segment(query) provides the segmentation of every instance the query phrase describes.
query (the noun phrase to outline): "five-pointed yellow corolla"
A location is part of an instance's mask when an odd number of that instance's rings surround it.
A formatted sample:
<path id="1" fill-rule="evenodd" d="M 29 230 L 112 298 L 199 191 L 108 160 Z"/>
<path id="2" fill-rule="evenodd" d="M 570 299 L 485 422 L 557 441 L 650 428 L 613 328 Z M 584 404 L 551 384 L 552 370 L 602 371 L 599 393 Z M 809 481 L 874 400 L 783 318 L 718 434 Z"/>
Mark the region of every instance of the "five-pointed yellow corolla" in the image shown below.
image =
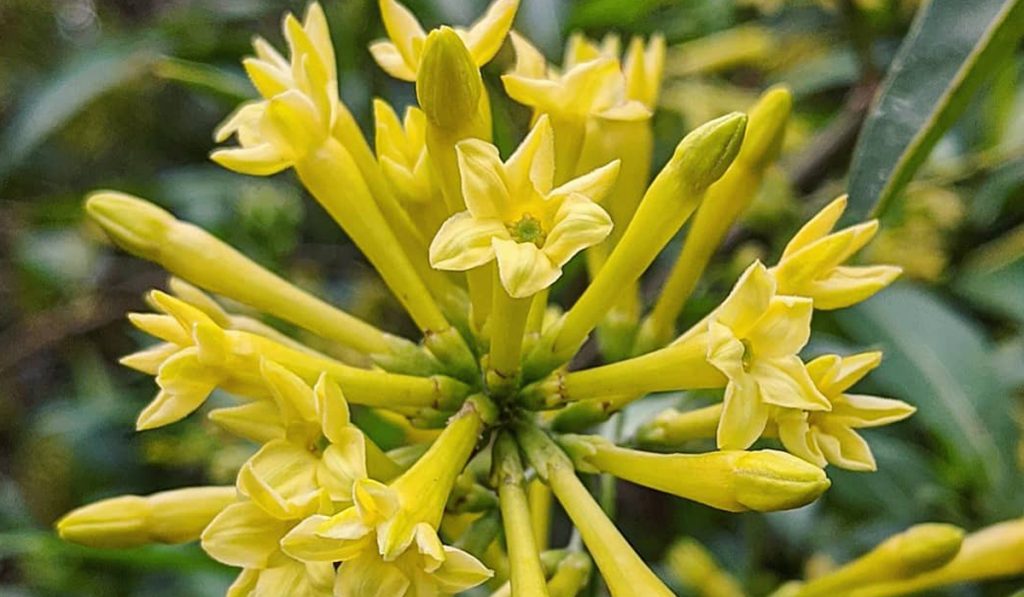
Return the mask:
<path id="1" fill-rule="evenodd" d="M 339 102 L 335 58 L 325 15 L 319 3 L 311 3 L 306 14 L 305 23 L 300 23 L 290 12 L 285 18 L 283 28 L 290 51 L 290 63 L 264 40 L 259 37 L 253 42 L 257 57 L 245 59 L 244 64 L 251 81 L 264 99 L 243 103 L 216 132 L 216 140 L 221 143 L 236 134 L 240 147 L 216 150 L 211 156 L 214 161 L 231 170 L 254 175 L 269 175 L 290 167 L 308 151 L 329 136 L 343 106 Z"/>
<path id="2" fill-rule="evenodd" d="M 389 39 L 375 41 L 368 48 L 381 68 L 393 77 L 408 81 L 415 81 L 419 70 L 426 33 L 416 17 L 405 7 L 395 0 L 380 0 L 381 14 Z M 454 28 L 470 52 L 478 68 L 490 61 L 500 48 L 514 20 L 520 0 L 495 0 L 482 17 L 467 29 Z"/>
<path id="3" fill-rule="evenodd" d="M 547 118 L 542 117 L 512 156 L 503 164 L 496 147 L 483 141 L 472 139 L 460 142 L 457 147 L 463 194 L 468 210 L 455 214 L 444 223 L 430 246 L 430 262 L 433 267 L 444 270 L 465 271 L 496 260 L 500 279 L 506 291 L 514 298 L 528 297 L 549 286 L 560 276 L 562 266 L 581 250 L 601 242 L 611 231 L 612 223 L 608 215 L 597 203 L 614 183 L 618 170 L 617 160 L 553 189 L 554 161 L 553 133 Z"/>
<path id="4" fill-rule="evenodd" d="M 320 376 L 315 388 L 311 388 L 299 377 L 272 361 L 263 361 L 261 370 L 274 401 L 258 401 L 211 413 L 211 418 L 227 422 L 224 426 L 243 432 L 250 431 L 250 438 L 266 442 L 240 469 L 237 483 L 239 490 L 267 511 L 279 517 L 293 516 L 312 495 L 324 489 L 332 501 L 346 503 L 351 500 L 353 482 L 367 477 L 365 439 L 361 431 L 350 424 L 348 406 L 339 387 L 325 375 Z M 255 436 L 272 436 L 269 440 Z"/>
<path id="5" fill-rule="evenodd" d="M 843 196 L 834 200 L 803 226 L 786 246 L 779 262 L 771 271 L 777 281 L 778 293 L 812 298 L 816 309 L 827 310 L 843 308 L 865 300 L 890 284 L 902 273 L 901 268 L 887 265 L 863 266 L 847 266 L 841 265 L 874 238 L 879 226 L 876 219 L 830 233 L 847 207 L 847 197 Z"/>
<path id="6" fill-rule="evenodd" d="M 842 468 L 860 471 L 876 471 L 876 464 L 868 444 L 855 430 L 859 428 L 882 426 L 902 420 L 913 414 L 916 408 L 901 401 L 872 396 L 844 393 L 852 386 L 880 364 L 882 356 L 881 352 L 870 352 L 849 356 L 825 355 L 807 363 L 807 370 L 815 385 L 831 402 L 832 410 L 828 412 L 808 412 L 796 409 L 778 408 L 773 415 L 780 439 L 789 452 L 819 466 L 830 463 Z"/>
<path id="7" fill-rule="evenodd" d="M 719 449 L 743 450 L 750 446 L 764 432 L 772 406 L 814 411 L 828 411 L 831 407 L 826 397 L 815 386 L 804 364 L 797 355 L 809 339 L 813 308 L 811 299 L 776 294 L 775 280 L 760 262 L 755 262 L 745 271 L 728 297 L 712 315 L 707 328 L 707 360 L 728 378 L 717 436 Z"/>
<path id="8" fill-rule="evenodd" d="M 312 494 L 294 511 L 286 516 L 276 516 L 262 509 L 257 502 L 246 500 L 230 505 L 214 518 L 202 533 L 201 542 L 204 551 L 218 561 L 230 566 L 241 567 L 242 571 L 227 592 L 228 597 L 268 597 L 282 595 L 300 595 L 306 597 L 329 597 L 334 579 L 334 566 L 329 562 L 304 562 L 291 558 L 282 551 L 280 542 L 289 531 L 309 516 L 330 506 L 330 502 L 324 491 Z"/>

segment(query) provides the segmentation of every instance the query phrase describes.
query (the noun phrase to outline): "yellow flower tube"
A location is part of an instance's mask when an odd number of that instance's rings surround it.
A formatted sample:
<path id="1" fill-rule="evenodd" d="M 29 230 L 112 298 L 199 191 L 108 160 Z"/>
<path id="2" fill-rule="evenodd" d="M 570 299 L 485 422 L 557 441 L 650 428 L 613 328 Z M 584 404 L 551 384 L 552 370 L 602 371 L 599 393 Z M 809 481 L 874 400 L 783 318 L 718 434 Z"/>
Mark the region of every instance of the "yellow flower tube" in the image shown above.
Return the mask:
<path id="1" fill-rule="evenodd" d="M 905 580 L 867 585 L 853 592 L 851 597 L 888 597 L 911 594 L 956 583 L 1015 576 L 1024 574 L 1024 517 L 993 525 L 968 535 L 964 539 L 959 552 L 948 564 L 930 572 L 926 572 Z"/>
<path id="2" fill-rule="evenodd" d="M 90 195 L 85 203 L 87 211 L 117 245 L 136 256 L 155 262 L 174 275 L 211 292 L 222 295 L 289 322 L 362 353 L 378 357 L 385 366 L 406 364 L 415 370 L 430 371 L 432 359 L 407 340 L 391 335 L 320 300 L 265 269 L 199 227 L 176 219 L 168 212 L 142 199 L 118 192 L 100 191 Z"/>
<path id="3" fill-rule="evenodd" d="M 576 475 L 572 462 L 544 432 L 530 425 L 523 424 L 516 428 L 517 438 L 528 459 L 538 473 L 549 485 L 578 530 L 600 571 L 613 597 L 672 597 L 672 593 L 634 551 Z"/>
<path id="4" fill-rule="evenodd" d="M 696 212 L 680 254 L 663 286 L 653 309 L 642 325 L 634 352 L 641 354 L 667 343 L 674 337 L 675 321 L 726 233 L 738 217 L 754 200 L 766 169 L 778 155 L 784 136 L 792 104 L 791 93 L 783 87 L 775 87 L 765 92 L 750 111 L 746 134 L 738 154 L 725 174 L 709 188 L 705 198 Z"/>
<path id="5" fill-rule="evenodd" d="M 196 487 L 162 492 L 146 496 L 128 495 L 102 500 L 79 508 L 67 514 L 55 524 L 61 539 L 92 547 L 113 548 L 128 548 L 153 543 L 184 543 L 198 539 L 202 531 L 213 518 L 238 498 L 234 486 L 220 487 Z"/>
<path id="6" fill-rule="evenodd" d="M 541 410 L 553 408 L 580 400 L 589 400 L 624 395 L 626 399 L 639 397 L 649 392 L 725 387 L 727 378 L 706 360 L 707 348 L 699 336 L 695 341 L 669 347 L 638 357 L 594 368 L 570 372 L 559 371 L 548 378 L 526 386 L 520 394 L 521 400 L 530 408 Z"/>
<path id="7" fill-rule="evenodd" d="M 805 583 L 795 593 L 795 597 L 821 597 L 848 593 L 858 587 L 911 578 L 942 567 L 949 563 L 959 553 L 964 537 L 964 529 L 948 524 L 927 523 L 914 526 L 905 531 L 887 539 L 868 553 L 839 568 Z"/>
<path id="8" fill-rule="evenodd" d="M 638 279 L 702 200 L 708 187 L 724 173 L 740 148 L 747 120 L 746 115 L 734 113 L 705 124 L 689 134 L 678 145 L 672 158 L 650 186 L 627 230 L 598 275 L 550 334 L 550 340 L 540 342 L 528 362 L 528 378 L 537 379 L 570 359 L 617 298 L 620 290 Z"/>
<path id="9" fill-rule="evenodd" d="M 722 412 L 723 404 L 715 404 L 710 406 L 698 409 L 686 411 L 679 411 L 675 409 L 668 409 L 658 414 L 652 420 L 645 423 L 638 428 L 636 435 L 637 440 L 641 445 L 666 447 L 677 446 L 687 441 L 715 437 Z"/>
<path id="10" fill-rule="evenodd" d="M 752 510 L 764 512 L 798 508 L 815 500 L 831 485 L 823 470 L 787 453 L 772 450 L 750 451 L 723 451 L 700 454 L 657 454 L 621 448 L 598 436 L 565 435 L 558 440 L 573 459 L 577 469 L 586 472 L 605 472 L 631 482 L 731 512 Z"/>
<path id="11" fill-rule="evenodd" d="M 511 596 L 516 597 L 548 597 L 548 591 L 530 518 L 531 514 L 524 483 L 522 466 L 515 441 L 511 435 L 503 434 L 496 439 L 493 450 L 493 485 L 497 485 L 502 519 L 510 563 Z"/>

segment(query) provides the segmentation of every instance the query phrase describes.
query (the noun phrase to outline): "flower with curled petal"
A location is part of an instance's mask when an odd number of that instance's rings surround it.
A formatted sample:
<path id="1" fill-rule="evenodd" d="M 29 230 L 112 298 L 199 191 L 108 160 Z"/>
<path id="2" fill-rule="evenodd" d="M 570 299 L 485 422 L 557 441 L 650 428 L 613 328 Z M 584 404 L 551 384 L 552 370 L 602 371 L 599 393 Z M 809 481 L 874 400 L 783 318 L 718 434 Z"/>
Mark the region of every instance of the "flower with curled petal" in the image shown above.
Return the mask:
<path id="1" fill-rule="evenodd" d="M 826 355 L 807 362 L 807 370 L 815 384 L 832 404 L 832 410 L 827 412 L 808 412 L 796 409 L 778 408 L 772 416 L 778 427 L 779 438 L 790 453 L 823 467 L 829 463 L 842 468 L 859 471 L 874 471 L 877 467 L 868 443 L 857 433 L 857 429 L 887 425 L 907 418 L 916 411 L 915 407 L 898 400 L 845 392 L 881 363 L 881 352 L 868 352 L 845 357 Z"/>
<path id="2" fill-rule="evenodd" d="M 496 259 L 502 285 L 513 298 L 524 298 L 550 286 L 561 274 L 561 267 L 578 252 L 601 241 L 610 233 L 612 226 L 609 216 L 597 203 L 613 184 L 618 171 L 617 160 L 553 189 L 554 163 L 553 134 L 547 118 L 543 116 L 512 156 L 503 164 L 495 146 L 475 139 L 460 142 L 457 147 L 463 193 L 468 209 L 449 218 L 437 233 L 430 247 L 430 263 L 437 269 L 460 271 L 472 269 Z"/>
<path id="3" fill-rule="evenodd" d="M 369 50 L 380 67 L 393 77 L 411 82 L 416 81 L 426 33 L 417 18 L 405 7 L 395 0 L 380 0 L 380 9 L 389 39 L 375 41 L 369 46 Z M 495 0 L 480 19 L 467 29 L 454 28 L 464 42 L 477 66 L 482 66 L 491 60 L 500 48 L 507 34 L 518 9 L 519 0 Z"/>
<path id="4" fill-rule="evenodd" d="M 814 384 L 798 354 L 808 341 L 813 307 L 810 299 L 777 294 L 775 280 L 760 262 L 755 262 L 743 274 L 730 294 L 712 316 L 707 326 L 707 360 L 728 378 L 717 436 L 719 449 L 745 449 L 764 433 L 772 405 L 810 411 L 828 411 L 831 407 L 828 400 Z"/>
<path id="5" fill-rule="evenodd" d="M 902 272 L 901 268 L 888 265 L 860 266 L 847 266 L 841 265 L 873 239 L 878 230 L 878 220 L 872 220 L 832 233 L 831 231 L 845 210 L 848 197 L 842 196 L 833 201 L 803 226 L 786 246 L 779 262 L 771 271 L 777 282 L 779 293 L 813 298 L 815 308 L 825 310 L 844 308 L 867 299 L 893 282 Z"/>

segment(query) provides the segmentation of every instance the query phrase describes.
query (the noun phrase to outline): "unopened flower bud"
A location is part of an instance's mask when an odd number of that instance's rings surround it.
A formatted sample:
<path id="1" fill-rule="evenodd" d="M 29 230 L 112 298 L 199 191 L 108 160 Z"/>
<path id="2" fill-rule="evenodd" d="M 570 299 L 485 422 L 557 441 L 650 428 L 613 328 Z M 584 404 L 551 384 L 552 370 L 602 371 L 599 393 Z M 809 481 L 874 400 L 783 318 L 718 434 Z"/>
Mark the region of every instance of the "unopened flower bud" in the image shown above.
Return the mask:
<path id="1" fill-rule="evenodd" d="M 416 87 L 417 98 L 428 119 L 441 128 L 454 128 L 467 121 L 476 113 L 483 90 L 483 85 L 479 70 L 466 46 L 456 32 L 447 26 L 430 32 L 425 41 Z"/>

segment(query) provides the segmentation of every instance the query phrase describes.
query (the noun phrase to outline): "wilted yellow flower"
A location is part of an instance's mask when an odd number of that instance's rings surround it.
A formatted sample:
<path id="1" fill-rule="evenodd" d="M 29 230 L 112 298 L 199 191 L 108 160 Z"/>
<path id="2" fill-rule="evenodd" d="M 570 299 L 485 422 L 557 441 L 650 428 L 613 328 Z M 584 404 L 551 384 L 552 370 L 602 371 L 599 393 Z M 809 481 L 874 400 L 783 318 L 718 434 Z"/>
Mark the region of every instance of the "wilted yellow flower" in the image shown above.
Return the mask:
<path id="1" fill-rule="evenodd" d="M 596 203 L 613 184 L 618 170 L 618 162 L 613 162 L 588 174 L 554 187 L 553 135 L 548 119 L 542 117 L 514 154 L 503 164 L 494 145 L 477 140 L 462 141 L 457 147 L 463 194 L 468 210 L 454 215 L 443 224 L 430 247 L 430 264 L 439 269 L 462 271 L 496 260 L 502 285 L 512 297 L 519 298 L 530 296 L 552 284 L 561 274 L 561 267 L 579 251 L 604 239 L 611 230 L 611 221 L 606 212 Z"/>
<path id="2" fill-rule="evenodd" d="M 857 433 L 856 429 L 886 425 L 905 419 L 917 410 L 902 401 L 872 396 L 844 393 L 880 363 L 882 356 L 880 352 L 870 352 L 846 357 L 831 355 L 822 356 L 807 363 L 807 370 L 816 387 L 827 397 L 832 406 L 829 412 L 812 412 L 788 408 L 779 408 L 772 415 L 777 425 L 779 438 L 789 452 L 819 466 L 829 463 L 851 470 L 876 470 L 876 463 L 867 442 Z"/>

